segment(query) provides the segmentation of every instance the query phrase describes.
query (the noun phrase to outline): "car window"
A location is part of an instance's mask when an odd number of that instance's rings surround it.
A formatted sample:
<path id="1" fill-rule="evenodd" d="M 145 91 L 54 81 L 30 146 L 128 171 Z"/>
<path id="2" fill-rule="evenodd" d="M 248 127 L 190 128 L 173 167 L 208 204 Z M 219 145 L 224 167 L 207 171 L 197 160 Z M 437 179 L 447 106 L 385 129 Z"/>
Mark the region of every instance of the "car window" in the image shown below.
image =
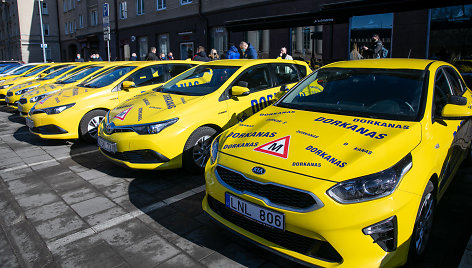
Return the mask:
<path id="1" fill-rule="evenodd" d="M 434 90 L 434 94 L 433 101 L 434 105 L 433 109 L 434 115 L 439 116 L 441 115 L 442 108 L 447 104 L 448 98 L 451 94 L 452 95 L 451 89 L 448 82 L 446 78 L 446 76 L 442 69 L 437 72 L 437 73 L 435 81 Z"/>
<path id="2" fill-rule="evenodd" d="M 24 66 L 16 70 L 12 73 L 10 74 L 13 75 L 20 75 L 30 70 L 35 67 L 38 67 L 35 65 L 27 65 L 25 66 Z"/>
<path id="3" fill-rule="evenodd" d="M 295 64 L 295 66 L 298 70 L 300 73 L 301 78 L 304 78 L 307 74 L 307 70 L 305 66 L 297 64 Z"/>
<path id="4" fill-rule="evenodd" d="M 76 72 L 72 75 L 68 77 L 67 78 L 57 82 L 56 83 L 60 84 L 64 84 L 73 83 L 84 78 L 89 75 L 104 67 L 98 66 L 89 66 L 78 72 Z"/>
<path id="5" fill-rule="evenodd" d="M 299 75 L 297 69 L 291 64 L 281 64 L 277 63 L 275 64 L 269 64 L 270 68 L 274 71 L 276 79 L 276 85 L 284 85 L 298 82 L 299 80 Z"/>
<path id="6" fill-rule="evenodd" d="M 449 81 L 452 88 L 452 90 L 455 95 L 462 96 L 463 92 L 464 92 L 466 87 L 463 85 L 463 81 L 462 80 L 456 72 L 456 71 L 451 68 L 447 67 L 443 69 L 444 70 L 447 76 Z"/>
<path id="7" fill-rule="evenodd" d="M 35 75 L 47 68 L 50 66 L 41 66 L 26 74 L 25 73 L 25 77 L 30 77 Z"/>
<path id="8" fill-rule="evenodd" d="M 87 87 L 92 88 L 98 88 L 107 86 L 111 84 L 119 79 L 137 67 L 135 66 L 121 66 L 108 70 L 109 71 L 103 73 L 99 76 L 85 83 L 80 84 L 79 86 Z"/>
<path id="9" fill-rule="evenodd" d="M 171 78 L 176 76 L 193 67 L 192 65 L 186 64 L 168 64 L 169 71 Z"/>
<path id="10" fill-rule="evenodd" d="M 149 66 L 136 71 L 136 72 L 130 75 L 125 81 L 129 81 L 134 82 L 136 87 L 151 85 L 165 82 L 167 80 L 167 76 L 165 72 L 164 67 L 163 65 L 156 65 L 152 66 Z"/>
<path id="11" fill-rule="evenodd" d="M 237 85 L 241 83 L 241 82 L 245 82 L 249 85 L 247 87 L 249 88 L 250 92 L 254 92 L 266 89 L 271 87 L 270 78 L 270 76 L 268 70 L 265 66 L 256 66 L 246 71 L 243 75 L 239 77 L 233 85 Z"/>
<path id="12" fill-rule="evenodd" d="M 52 79 L 61 75 L 70 70 L 77 67 L 73 66 L 67 66 L 62 68 L 61 68 L 56 71 L 52 72 L 46 76 L 42 78 L 38 79 L 39 80 L 47 80 Z"/>

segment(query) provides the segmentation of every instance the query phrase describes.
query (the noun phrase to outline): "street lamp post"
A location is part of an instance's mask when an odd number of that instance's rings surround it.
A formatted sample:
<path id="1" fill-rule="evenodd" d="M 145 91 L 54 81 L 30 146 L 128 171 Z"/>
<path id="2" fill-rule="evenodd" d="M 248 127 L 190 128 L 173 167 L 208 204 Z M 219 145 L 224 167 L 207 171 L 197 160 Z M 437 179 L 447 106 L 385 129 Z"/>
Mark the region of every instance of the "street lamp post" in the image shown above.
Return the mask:
<path id="1" fill-rule="evenodd" d="M 44 41 L 44 34 L 42 18 L 42 0 L 38 0 L 39 13 L 40 21 L 41 37 L 42 41 L 41 45 L 43 52 L 43 61 L 46 62 L 46 49 Z"/>

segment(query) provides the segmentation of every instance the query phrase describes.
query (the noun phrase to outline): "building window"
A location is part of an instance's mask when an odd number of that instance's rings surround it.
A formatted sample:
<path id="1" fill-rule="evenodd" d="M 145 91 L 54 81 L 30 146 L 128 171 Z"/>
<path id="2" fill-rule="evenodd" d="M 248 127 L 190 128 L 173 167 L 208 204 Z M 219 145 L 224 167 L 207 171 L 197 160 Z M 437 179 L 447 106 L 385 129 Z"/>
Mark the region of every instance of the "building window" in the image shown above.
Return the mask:
<path id="1" fill-rule="evenodd" d="M 79 28 L 84 28 L 84 24 L 83 17 L 82 15 L 79 15 Z"/>
<path id="2" fill-rule="evenodd" d="M 43 24 L 43 30 L 44 36 L 49 36 L 49 24 Z"/>
<path id="3" fill-rule="evenodd" d="M 98 17 L 97 10 L 92 10 L 91 13 L 91 26 L 96 26 L 98 23 Z"/>
<path id="4" fill-rule="evenodd" d="M 69 22 L 69 32 L 72 34 L 74 31 L 72 22 Z"/>
<path id="5" fill-rule="evenodd" d="M 393 13 L 386 13 L 382 14 L 376 14 L 361 16 L 355 16 L 351 17 L 350 26 L 350 43 L 349 52 L 356 56 L 358 51 L 364 58 L 375 56 L 371 54 L 366 54 L 361 48 L 364 46 L 370 47 L 372 44 L 372 37 L 374 34 L 378 34 L 383 45 L 387 50 L 391 51 L 391 37 L 393 29 Z"/>
<path id="6" fill-rule="evenodd" d="M 66 21 L 65 26 L 65 34 L 66 34 L 70 33 L 68 31 L 68 24 Z"/>
<path id="7" fill-rule="evenodd" d="M 127 17 L 127 2 L 125 1 L 120 3 L 120 18 L 122 19 L 126 19 Z"/>
<path id="8" fill-rule="evenodd" d="M 67 12 L 67 1 L 65 0 L 63 0 L 63 11 L 66 12 Z"/>
<path id="9" fill-rule="evenodd" d="M 139 56 L 141 60 L 145 60 L 148 52 L 148 49 L 147 36 L 143 36 L 138 38 L 139 54 Z"/>
<path id="10" fill-rule="evenodd" d="M 72 9 L 73 3 L 72 5 L 73 0 L 69 0 L 68 6 L 68 10 L 72 10 Z"/>
<path id="11" fill-rule="evenodd" d="M 210 32 L 211 48 L 212 48 L 216 49 L 219 55 L 223 55 L 223 54 L 228 48 L 228 34 L 225 28 L 223 27 L 215 27 L 210 30 Z M 240 44 L 236 44 L 237 47 Z"/>
<path id="12" fill-rule="evenodd" d="M 166 9 L 166 0 L 157 0 L 157 10 L 161 10 Z"/>
<path id="13" fill-rule="evenodd" d="M 311 31 L 310 27 L 304 27 L 303 32 L 303 49 L 309 50 L 310 49 L 311 39 Z"/>
<path id="14" fill-rule="evenodd" d="M 78 20 L 74 19 L 74 25 L 73 29 L 74 27 L 74 32 L 78 31 L 77 30 L 77 21 Z"/>
<path id="15" fill-rule="evenodd" d="M 183 5 L 189 4 L 192 3 L 192 0 L 180 0 L 180 4 Z"/>
<path id="16" fill-rule="evenodd" d="M 47 3 L 43 1 L 42 4 L 42 14 L 44 15 L 48 15 L 48 10 Z"/>
<path id="17" fill-rule="evenodd" d="M 170 46 L 169 43 L 169 34 L 160 34 L 158 37 L 159 48 L 159 52 L 167 55 L 169 51 Z"/>
<path id="18" fill-rule="evenodd" d="M 136 5 L 137 15 L 140 15 L 144 14 L 144 0 L 136 0 Z"/>

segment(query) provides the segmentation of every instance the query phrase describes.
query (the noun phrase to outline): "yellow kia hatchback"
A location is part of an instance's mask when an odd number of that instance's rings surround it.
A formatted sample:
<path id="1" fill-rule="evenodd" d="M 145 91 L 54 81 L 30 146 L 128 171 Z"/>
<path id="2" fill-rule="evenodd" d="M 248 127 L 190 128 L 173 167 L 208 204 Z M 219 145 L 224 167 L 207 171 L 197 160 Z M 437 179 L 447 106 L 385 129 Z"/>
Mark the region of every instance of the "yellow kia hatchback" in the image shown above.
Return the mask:
<path id="1" fill-rule="evenodd" d="M 27 92 L 22 95 L 18 102 L 18 110 L 22 117 L 26 117 L 31 109 L 36 103 L 44 98 L 65 88 L 72 87 L 76 86 L 81 83 L 98 76 L 110 68 L 128 63 L 124 61 L 118 62 L 90 62 L 86 63 L 84 67 L 80 70 L 64 78 L 59 79 L 55 82 L 51 84 L 47 84 L 36 88 Z"/>
<path id="2" fill-rule="evenodd" d="M 163 83 L 182 72 L 198 64 L 197 62 L 179 61 L 160 61 L 156 62 L 136 62 L 114 67 L 96 78 L 73 87 L 64 89 L 45 98 L 35 104 L 26 119 L 26 123 L 32 133 L 46 139 L 76 139 L 80 137 L 89 142 L 96 142 L 98 126 L 101 120 L 109 110 L 130 98 L 145 92 Z"/>
<path id="3" fill-rule="evenodd" d="M 41 66 L 41 64 L 37 64 L 36 63 L 32 64 L 27 64 L 22 66 L 14 71 L 8 75 L 0 77 L 0 101 L 4 101 L 6 94 L 8 90 L 15 80 L 33 71 L 37 68 Z"/>
<path id="4" fill-rule="evenodd" d="M 282 86 L 292 86 L 312 71 L 305 62 L 272 59 L 270 60 L 222 60 L 205 63 L 185 72 L 156 90 L 130 100 L 110 111 L 100 127 L 98 144 L 102 153 L 116 163 L 139 169 L 165 169 L 183 167 L 190 171 L 202 171 L 208 158 L 211 141 L 215 135 L 271 104 Z"/>
<path id="5" fill-rule="evenodd" d="M 405 264 L 408 258 L 414 262 L 422 255 L 429 238 L 436 204 L 441 199 L 461 163 L 470 151 L 472 132 L 472 92 L 467 88 L 458 72 L 452 65 L 440 61 L 404 59 L 381 59 L 333 63 L 319 69 L 295 86 L 276 103 L 216 137 L 211 148 L 211 158 L 205 169 L 206 195 L 203 201 L 203 209 L 219 223 L 238 234 L 270 250 L 298 261 L 319 267 L 397 267 Z"/>

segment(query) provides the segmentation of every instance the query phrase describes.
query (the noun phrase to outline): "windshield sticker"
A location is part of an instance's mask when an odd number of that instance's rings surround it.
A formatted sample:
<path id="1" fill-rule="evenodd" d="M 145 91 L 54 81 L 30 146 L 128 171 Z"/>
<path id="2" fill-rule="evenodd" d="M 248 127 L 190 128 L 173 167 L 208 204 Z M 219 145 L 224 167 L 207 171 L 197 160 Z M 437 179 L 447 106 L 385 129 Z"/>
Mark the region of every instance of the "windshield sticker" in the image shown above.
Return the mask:
<path id="1" fill-rule="evenodd" d="M 243 133 L 231 132 L 228 136 L 228 138 L 238 138 L 257 137 L 276 137 L 274 136 L 278 133 L 276 132 L 255 132 Z"/>
<path id="2" fill-rule="evenodd" d="M 259 101 L 256 99 L 251 100 L 251 105 L 253 113 L 255 113 L 267 107 L 272 104 L 273 100 L 273 94 L 269 94 L 268 96 L 267 94 L 267 98 L 263 96 L 261 97 L 260 97 Z"/>
<path id="3" fill-rule="evenodd" d="M 149 108 L 156 109 L 161 109 L 163 108 L 153 106 L 149 106 Z"/>
<path id="4" fill-rule="evenodd" d="M 143 108 L 139 108 L 138 111 L 138 121 L 141 121 L 142 120 L 142 116 Z"/>
<path id="5" fill-rule="evenodd" d="M 237 115 L 237 119 L 239 122 L 243 122 L 244 121 L 248 118 L 250 117 L 244 112 L 243 112 Z"/>
<path id="6" fill-rule="evenodd" d="M 168 109 L 171 109 L 176 107 L 172 98 L 170 95 L 163 95 L 163 97 L 166 103 Z"/>
<path id="7" fill-rule="evenodd" d="M 42 104 L 47 101 L 50 97 L 47 97 L 45 98 L 38 103 L 41 104 Z"/>
<path id="8" fill-rule="evenodd" d="M 150 103 L 147 98 L 144 98 L 142 99 L 146 106 L 150 105 Z"/>
<path id="9" fill-rule="evenodd" d="M 404 125 L 391 123 L 382 122 L 373 120 L 369 120 L 356 118 L 352 120 L 355 122 L 364 123 L 382 127 L 394 128 L 405 129 L 409 129 L 409 127 L 408 125 Z"/>
<path id="10" fill-rule="evenodd" d="M 249 127 L 250 128 L 255 126 L 253 125 L 248 125 L 241 123 L 239 123 L 239 126 Z"/>
<path id="11" fill-rule="evenodd" d="M 286 136 L 262 145 L 254 149 L 254 151 L 255 151 L 267 154 L 286 159 L 288 156 L 290 140 L 290 136 Z"/>
<path id="12" fill-rule="evenodd" d="M 373 154 L 372 153 L 372 151 L 357 147 L 356 148 L 355 146 L 353 150 L 365 153 L 369 155 Z"/>
<path id="13" fill-rule="evenodd" d="M 114 108 L 114 110 L 118 110 L 128 108 L 133 106 L 131 105 L 125 105 L 121 106 Z"/>
<path id="14" fill-rule="evenodd" d="M 280 123 L 285 124 L 288 122 L 286 121 L 279 120 L 277 119 L 270 118 L 265 121 L 270 121 Z"/>
<path id="15" fill-rule="evenodd" d="M 254 147 L 258 146 L 258 142 L 250 142 L 246 143 L 232 144 L 230 144 L 224 145 L 222 149 L 228 149 L 239 148 L 250 147 Z"/>
<path id="16" fill-rule="evenodd" d="M 321 167 L 321 163 L 305 162 L 292 162 L 292 166 L 310 167 Z"/>
<path id="17" fill-rule="evenodd" d="M 305 148 L 305 149 L 311 152 L 325 160 L 329 163 L 337 166 L 341 168 L 348 164 L 347 163 L 340 160 L 319 149 L 312 146 L 309 146 Z"/>
<path id="18" fill-rule="evenodd" d="M 79 95 L 78 94 L 78 88 L 73 88 L 73 96 Z"/>
<path id="19" fill-rule="evenodd" d="M 308 133 L 303 131 L 297 130 L 296 133 L 308 136 L 314 138 L 319 138 L 319 136 L 314 134 Z"/>
<path id="20" fill-rule="evenodd" d="M 131 106 L 130 108 L 129 108 L 125 110 L 124 110 L 118 114 L 113 117 L 116 118 L 122 121 L 126 118 L 127 115 L 132 108 Z"/>
<path id="21" fill-rule="evenodd" d="M 186 102 L 184 98 L 182 97 L 181 96 L 181 100 L 184 105 Z"/>
<path id="22" fill-rule="evenodd" d="M 372 138 L 379 139 L 383 139 L 388 134 L 378 134 L 378 133 L 374 131 L 370 131 L 370 130 L 363 127 L 349 123 L 327 118 L 322 117 L 318 117 L 313 121 L 321 121 L 322 123 L 329 124 L 351 130 L 362 135 Z"/>
<path id="23" fill-rule="evenodd" d="M 260 113 L 259 116 L 268 116 L 277 115 L 288 114 L 292 114 L 296 112 L 294 111 L 283 111 L 283 112 L 267 113 Z"/>
<path id="24" fill-rule="evenodd" d="M 56 104 L 57 103 L 61 102 L 60 101 L 58 97 L 55 97 Z"/>

